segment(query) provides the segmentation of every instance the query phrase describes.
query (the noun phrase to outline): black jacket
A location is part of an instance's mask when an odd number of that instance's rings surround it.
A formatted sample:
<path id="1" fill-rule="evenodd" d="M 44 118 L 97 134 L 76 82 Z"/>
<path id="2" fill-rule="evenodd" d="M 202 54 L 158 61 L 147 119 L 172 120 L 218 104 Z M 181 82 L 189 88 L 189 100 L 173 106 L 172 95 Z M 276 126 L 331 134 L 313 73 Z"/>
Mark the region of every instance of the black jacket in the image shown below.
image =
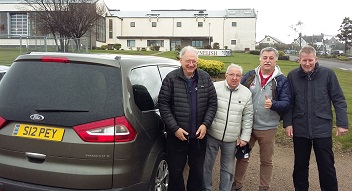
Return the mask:
<path id="1" fill-rule="evenodd" d="M 190 101 L 186 79 L 183 72 L 181 67 L 173 71 L 168 74 L 163 81 L 159 94 L 158 99 L 158 104 L 160 113 L 163 120 L 166 125 L 166 129 L 168 133 L 173 135 L 179 127 L 183 128 L 185 131 L 190 132 L 190 125 L 191 121 L 190 116 L 190 110 L 191 110 L 189 101 Z M 217 108 L 217 97 L 215 89 L 212 81 L 208 73 L 200 69 L 197 69 L 194 77 L 198 79 L 197 92 L 197 127 L 203 124 L 208 128 L 212 124 Z"/>
<path id="2" fill-rule="evenodd" d="M 332 103 L 336 113 L 336 125 L 339 127 L 348 128 L 347 105 L 345 98 L 336 76 L 332 69 L 320 66 L 317 62 L 313 72 L 310 76 L 300 67 L 293 70 L 287 75 L 290 82 L 293 94 L 291 108 L 288 113 L 284 117 L 284 127 L 291 125 L 293 126 L 293 135 L 297 137 L 310 138 L 308 139 L 332 137 L 333 116 L 332 111 Z"/>

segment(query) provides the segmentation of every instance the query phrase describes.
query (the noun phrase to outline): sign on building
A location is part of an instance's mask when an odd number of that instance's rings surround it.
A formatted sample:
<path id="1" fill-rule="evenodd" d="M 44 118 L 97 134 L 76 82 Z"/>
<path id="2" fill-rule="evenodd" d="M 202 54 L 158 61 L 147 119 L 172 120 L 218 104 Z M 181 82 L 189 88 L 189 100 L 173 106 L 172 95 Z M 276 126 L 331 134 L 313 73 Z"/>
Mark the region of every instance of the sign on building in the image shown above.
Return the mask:
<path id="1" fill-rule="evenodd" d="M 231 56 L 231 50 L 225 49 L 201 49 L 199 50 L 198 51 L 198 55 L 205 56 Z"/>

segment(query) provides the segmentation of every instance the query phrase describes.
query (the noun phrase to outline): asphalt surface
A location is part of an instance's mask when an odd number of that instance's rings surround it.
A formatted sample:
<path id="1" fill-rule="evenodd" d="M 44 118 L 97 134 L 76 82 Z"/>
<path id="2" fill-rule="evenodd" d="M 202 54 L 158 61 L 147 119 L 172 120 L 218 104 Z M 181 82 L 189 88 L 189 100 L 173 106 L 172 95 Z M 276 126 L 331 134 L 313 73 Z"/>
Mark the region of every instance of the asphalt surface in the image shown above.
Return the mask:
<path id="1" fill-rule="evenodd" d="M 337 68 L 343 70 L 347 70 L 352 72 L 352 62 L 350 61 L 342 61 L 334 59 L 330 59 L 320 58 L 319 57 L 318 62 L 321 66 L 323 66 L 331 68 Z M 295 61 L 299 58 L 295 55 L 289 55 L 291 61 Z"/>

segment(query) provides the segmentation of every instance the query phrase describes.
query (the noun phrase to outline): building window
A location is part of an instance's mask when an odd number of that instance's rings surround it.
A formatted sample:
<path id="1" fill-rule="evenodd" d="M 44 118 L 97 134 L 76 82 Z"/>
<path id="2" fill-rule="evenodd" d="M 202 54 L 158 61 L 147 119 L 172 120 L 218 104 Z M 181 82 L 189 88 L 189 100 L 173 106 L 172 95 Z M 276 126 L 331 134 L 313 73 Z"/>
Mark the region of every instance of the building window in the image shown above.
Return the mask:
<path id="1" fill-rule="evenodd" d="M 203 22 L 198 22 L 198 27 L 203 27 Z"/>
<path id="2" fill-rule="evenodd" d="M 267 38 L 267 41 L 270 41 L 270 38 Z"/>
<path id="3" fill-rule="evenodd" d="M 231 45 L 236 45 L 237 43 L 237 41 L 235 40 L 231 40 Z"/>
<path id="4" fill-rule="evenodd" d="M 7 13 L 0 13 L 0 35 L 4 35 L 7 34 L 5 35 L 9 34 L 6 32 L 8 32 L 7 27 L 8 29 L 7 25 L 8 21 L 7 23 Z"/>
<path id="5" fill-rule="evenodd" d="M 237 27 L 237 22 L 232 22 L 232 27 Z"/>
<path id="6" fill-rule="evenodd" d="M 192 46 L 195 47 L 203 47 L 203 41 L 192 41 Z"/>
<path id="7" fill-rule="evenodd" d="M 113 20 L 111 19 L 109 19 L 109 39 L 112 39 L 113 37 Z"/>
<path id="8" fill-rule="evenodd" d="M 181 27 L 182 25 L 182 23 L 181 22 L 177 22 L 177 27 Z"/>
<path id="9" fill-rule="evenodd" d="M 147 46 L 149 47 L 153 46 L 157 46 L 164 47 L 164 40 L 147 40 Z"/>
<path id="10" fill-rule="evenodd" d="M 100 42 L 105 42 L 106 40 L 106 27 L 107 29 L 106 23 L 106 19 L 104 17 L 100 16 L 99 17 L 97 21 L 96 32 L 95 36 L 96 34 L 96 40 Z M 94 42 L 94 39 L 93 40 Z"/>
<path id="11" fill-rule="evenodd" d="M 157 23 L 156 22 L 152 22 L 152 27 L 156 27 L 157 25 Z"/>
<path id="12" fill-rule="evenodd" d="M 11 17 L 10 22 L 11 35 L 28 35 L 28 18 L 27 14 L 20 14 L 14 13 L 16 14 L 11 14 L 10 17 Z"/>
<path id="13" fill-rule="evenodd" d="M 135 27 L 135 22 L 130 22 L 130 27 Z"/>
<path id="14" fill-rule="evenodd" d="M 135 47 L 135 40 L 127 40 L 127 47 Z"/>

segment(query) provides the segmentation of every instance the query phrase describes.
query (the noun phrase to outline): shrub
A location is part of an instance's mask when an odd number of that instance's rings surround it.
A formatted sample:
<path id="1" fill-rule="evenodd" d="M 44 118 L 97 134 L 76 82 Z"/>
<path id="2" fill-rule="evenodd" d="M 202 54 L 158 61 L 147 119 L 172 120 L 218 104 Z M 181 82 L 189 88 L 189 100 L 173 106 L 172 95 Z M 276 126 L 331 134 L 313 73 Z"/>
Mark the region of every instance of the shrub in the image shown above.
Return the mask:
<path id="1" fill-rule="evenodd" d="M 199 58 L 198 59 L 198 67 L 203 70 L 209 73 L 210 76 L 216 76 L 223 70 L 224 64 L 223 62 L 214 60 L 207 60 Z"/>
<path id="2" fill-rule="evenodd" d="M 146 49 L 147 48 L 143 47 L 142 46 L 141 51 L 146 51 Z"/>
<path id="3" fill-rule="evenodd" d="M 286 55 L 284 56 L 279 57 L 279 60 L 289 60 L 289 56 Z"/>
<path id="4" fill-rule="evenodd" d="M 121 44 L 117 43 L 118 44 L 114 44 L 113 47 L 115 50 L 119 50 L 121 48 Z"/>
<path id="5" fill-rule="evenodd" d="M 101 47 L 101 50 L 107 50 L 108 48 L 108 46 L 106 45 L 101 45 L 100 49 Z"/>
<path id="6" fill-rule="evenodd" d="M 348 61 L 349 60 L 347 56 L 337 56 L 337 59 L 343 61 Z"/>
<path id="7" fill-rule="evenodd" d="M 215 42 L 213 45 L 213 49 L 220 49 L 219 43 Z"/>
<path id="8" fill-rule="evenodd" d="M 176 45 L 175 48 L 175 50 L 179 52 L 180 50 L 181 52 L 182 47 L 181 49 L 181 45 Z"/>
<path id="9" fill-rule="evenodd" d="M 248 53 L 255 55 L 259 55 L 260 54 L 260 50 L 252 50 Z"/>
<path id="10" fill-rule="evenodd" d="M 150 49 L 152 51 L 159 51 L 160 50 L 160 46 L 151 46 Z"/>
<path id="11" fill-rule="evenodd" d="M 205 44 L 204 49 L 212 49 L 211 45 L 206 45 Z"/>

